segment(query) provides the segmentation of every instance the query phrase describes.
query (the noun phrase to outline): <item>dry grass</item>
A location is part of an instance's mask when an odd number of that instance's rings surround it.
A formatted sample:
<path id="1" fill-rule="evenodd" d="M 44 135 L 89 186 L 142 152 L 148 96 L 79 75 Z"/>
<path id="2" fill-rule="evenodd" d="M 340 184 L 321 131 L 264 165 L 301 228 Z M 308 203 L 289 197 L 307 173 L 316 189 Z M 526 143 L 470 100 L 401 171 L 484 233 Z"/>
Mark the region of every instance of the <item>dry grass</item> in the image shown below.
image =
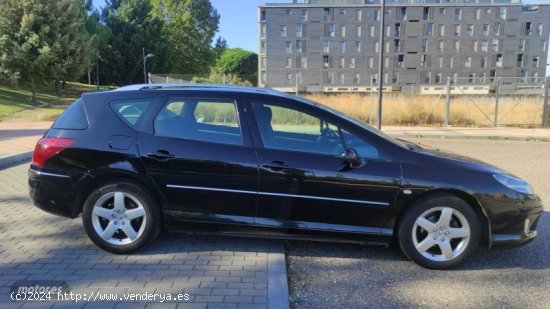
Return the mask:
<path id="1" fill-rule="evenodd" d="M 382 118 L 384 125 L 411 125 L 439 126 L 444 124 L 445 97 L 440 98 L 435 105 L 438 96 L 390 94 L 384 93 Z M 494 96 L 453 96 L 451 100 L 450 115 L 450 124 L 456 126 L 492 126 L 495 112 L 495 100 Z M 500 125 L 535 127 L 540 125 L 542 121 L 542 96 L 529 96 L 513 97 L 500 97 L 498 116 Z M 365 122 L 369 122 L 369 115 L 371 108 L 371 95 L 347 94 L 338 94 L 332 95 L 314 94 L 306 96 L 310 100 L 324 104 L 352 116 Z M 372 121 L 376 124 L 377 110 L 377 94 L 372 95 Z"/>

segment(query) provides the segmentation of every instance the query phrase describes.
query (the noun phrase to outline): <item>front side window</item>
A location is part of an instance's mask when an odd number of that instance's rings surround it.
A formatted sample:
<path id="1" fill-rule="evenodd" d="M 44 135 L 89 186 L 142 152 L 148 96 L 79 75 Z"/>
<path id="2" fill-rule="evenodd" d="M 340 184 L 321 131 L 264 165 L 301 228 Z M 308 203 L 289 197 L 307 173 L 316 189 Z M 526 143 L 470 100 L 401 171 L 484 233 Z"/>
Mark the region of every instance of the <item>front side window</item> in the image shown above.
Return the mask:
<path id="1" fill-rule="evenodd" d="M 170 100 L 159 113 L 154 120 L 154 127 L 155 135 L 159 136 L 225 144 L 241 145 L 243 141 L 239 124 L 236 104 L 234 101 L 210 100 L 200 100 L 191 99 L 187 100 Z"/>
<path id="2" fill-rule="evenodd" d="M 290 151 L 295 151 L 340 157 L 343 156 L 346 148 L 354 148 L 358 153 L 360 157 L 367 159 L 386 159 L 382 153 L 369 142 L 313 114 L 292 108 L 274 105 L 267 103 L 253 102 L 252 107 L 263 143 L 265 148 Z"/>

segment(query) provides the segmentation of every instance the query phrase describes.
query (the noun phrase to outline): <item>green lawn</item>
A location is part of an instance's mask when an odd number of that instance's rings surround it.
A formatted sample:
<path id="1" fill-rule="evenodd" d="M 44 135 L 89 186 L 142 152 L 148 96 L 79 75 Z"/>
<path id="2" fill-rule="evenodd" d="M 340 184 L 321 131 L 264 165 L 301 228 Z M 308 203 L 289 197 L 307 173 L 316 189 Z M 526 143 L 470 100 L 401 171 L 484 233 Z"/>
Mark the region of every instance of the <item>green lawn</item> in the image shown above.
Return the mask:
<path id="1" fill-rule="evenodd" d="M 33 103 L 31 100 L 32 93 L 28 87 L 19 87 L 11 85 L 0 85 L 0 121 L 3 121 L 15 118 L 30 121 L 53 120 L 64 110 L 66 106 L 78 98 L 83 92 L 92 92 L 96 91 L 96 86 L 77 83 L 67 83 L 59 102 L 55 94 L 54 85 L 42 85 L 37 88 L 37 102 Z M 45 107 L 40 107 L 45 103 L 50 104 Z"/>

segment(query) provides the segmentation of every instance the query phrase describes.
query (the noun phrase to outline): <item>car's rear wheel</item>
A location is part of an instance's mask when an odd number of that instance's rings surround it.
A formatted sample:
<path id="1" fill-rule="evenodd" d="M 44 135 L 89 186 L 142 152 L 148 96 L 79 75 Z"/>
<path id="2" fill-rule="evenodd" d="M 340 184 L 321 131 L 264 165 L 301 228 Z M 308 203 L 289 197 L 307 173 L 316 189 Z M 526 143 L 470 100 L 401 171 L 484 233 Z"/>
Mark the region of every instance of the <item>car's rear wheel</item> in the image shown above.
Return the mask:
<path id="1" fill-rule="evenodd" d="M 463 199 L 450 195 L 438 195 L 425 198 L 414 203 L 407 211 L 402 218 L 399 229 L 399 244 L 405 255 L 418 264 L 424 267 L 434 269 L 447 269 L 457 266 L 466 260 L 479 245 L 481 234 L 481 226 L 479 218 L 475 211 Z"/>
<path id="2" fill-rule="evenodd" d="M 128 253 L 139 249 L 150 243 L 158 236 L 160 229 L 160 211 L 148 193 L 136 184 L 125 182 L 119 182 L 102 185 L 91 193 L 84 204 L 82 218 L 85 229 L 90 239 L 101 248 L 114 253 Z"/>

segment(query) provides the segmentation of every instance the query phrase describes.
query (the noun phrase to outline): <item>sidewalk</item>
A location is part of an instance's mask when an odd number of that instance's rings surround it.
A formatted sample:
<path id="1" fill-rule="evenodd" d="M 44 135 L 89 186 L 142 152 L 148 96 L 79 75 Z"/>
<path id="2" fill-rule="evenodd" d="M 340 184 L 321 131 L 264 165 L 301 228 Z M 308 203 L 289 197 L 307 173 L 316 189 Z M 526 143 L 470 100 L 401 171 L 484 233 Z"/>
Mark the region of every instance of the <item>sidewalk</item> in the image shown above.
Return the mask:
<path id="1" fill-rule="evenodd" d="M 32 152 L 37 142 L 48 128 L 51 126 L 52 122 L 0 122 L 0 169 L 2 169 L 9 165 L 28 160 L 32 157 Z"/>

